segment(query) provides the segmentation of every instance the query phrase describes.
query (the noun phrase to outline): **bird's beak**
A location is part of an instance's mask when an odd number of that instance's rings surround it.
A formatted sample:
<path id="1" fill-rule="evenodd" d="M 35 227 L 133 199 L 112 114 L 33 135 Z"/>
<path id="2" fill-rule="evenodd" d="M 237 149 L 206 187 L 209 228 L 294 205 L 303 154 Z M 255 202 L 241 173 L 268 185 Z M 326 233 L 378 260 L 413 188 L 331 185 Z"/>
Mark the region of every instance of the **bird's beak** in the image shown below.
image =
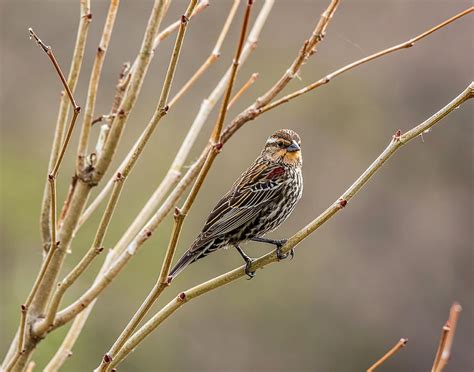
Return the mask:
<path id="1" fill-rule="evenodd" d="M 289 152 L 293 152 L 300 151 L 300 146 L 295 142 L 294 142 L 289 146 L 287 147 L 287 151 Z"/>

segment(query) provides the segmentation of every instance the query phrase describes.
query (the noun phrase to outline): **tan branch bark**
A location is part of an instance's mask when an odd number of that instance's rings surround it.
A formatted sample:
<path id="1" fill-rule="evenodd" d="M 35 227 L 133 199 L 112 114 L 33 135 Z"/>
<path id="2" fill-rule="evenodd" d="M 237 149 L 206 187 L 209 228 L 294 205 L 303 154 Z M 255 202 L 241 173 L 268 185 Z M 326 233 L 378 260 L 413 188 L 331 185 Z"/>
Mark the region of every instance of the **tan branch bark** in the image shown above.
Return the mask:
<path id="1" fill-rule="evenodd" d="M 303 88 L 285 96 L 258 109 L 258 114 L 260 114 L 270 110 L 290 101 L 291 100 L 300 96 L 332 81 L 336 77 L 348 71 L 361 65 L 389 54 L 409 48 L 415 45 L 415 43 L 464 16 L 474 11 L 474 6 L 459 13 L 434 27 L 404 42 L 382 50 L 347 65 L 329 74 L 315 82 Z"/>
<path id="2" fill-rule="evenodd" d="M 103 65 L 113 29 L 120 1 L 121 0 L 111 0 L 101 38 L 96 54 L 91 74 L 87 96 L 85 112 L 78 147 L 76 169 L 77 167 L 77 173 L 81 173 L 86 166 L 85 159 L 87 155 L 87 150 L 93 118 L 95 106 Z"/>
<path id="3" fill-rule="evenodd" d="M 90 0 L 80 0 L 80 19 L 77 34 L 70 70 L 68 75 L 67 84 L 73 93 L 78 81 L 82 64 L 85 48 L 89 26 L 92 18 L 90 11 Z M 63 91 L 60 103 L 55 132 L 49 161 L 48 170 L 52 170 L 57 161 L 63 141 L 69 109 L 69 96 Z M 46 253 L 51 242 L 50 213 L 50 183 L 46 180 L 41 208 L 40 221 L 40 228 L 44 252 Z"/>
<path id="4" fill-rule="evenodd" d="M 62 297 L 64 293 L 77 279 L 85 270 L 100 251 L 108 227 L 126 179 L 133 168 L 135 163 L 160 120 L 166 113 L 168 109 L 166 104 L 182 46 L 189 17 L 197 3 L 197 0 L 191 0 L 185 13 L 182 17 L 182 23 L 177 38 L 163 86 L 158 105 L 150 123 L 147 126 L 143 140 L 139 145 L 136 151 L 124 168 L 122 172 L 117 173 L 116 179 L 114 187 L 97 232 L 96 237 L 92 246 L 80 262 L 64 280 L 57 290 L 47 314 L 46 318 L 42 321 L 37 323 L 33 329 L 33 333 L 38 337 L 49 330 L 53 325 L 54 319 Z"/>
<path id="5" fill-rule="evenodd" d="M 398 344 L 395 345 L 385 354 L 370 367 L 367 370 L 367 372 L 372 372 L 374 371 L 383 364 L 390 358 L 394 355 L 404 347 L 405 347 L 408 341 L 408 339 L 402 338 L 396 343 Z"/>
<path id="6" fill-rule="evenodd" d="M 405 144 L 422 134 L 466 101 L 474 97 L 474 83 L 471 83 L 465 90 L 452 101 L 424 122 L 403 134 L 399 131 L 396 132 L 388 146 L 353 184 L 329 207 L 315 219 L 291 237 L 282 248 L 282 253 L 288 253 L 301 242 L 342 209 L 395 152 Z M 180 293 L 177 297 L 170 302 L 133 334 L 116 355 L 112 366 L 116 366 L 165 320 L 183 305 L 191 300 L 239 279 L 245 276 L 245 267 L 242 266 Z M 268 264 L 278 262 L 276 252 L 271 252 L 254 261 L 250 269 L 254 271 L 262 268 Z"/>
<path id="7" fill-rule="evenodd" d="M 171 237 L 162 266 L 159 278 L 157 282 L 143 303 L 118 338 L 110 350 L 105 355 L 96 371 L 106 371 L 113 367 L 111 363 L 115 355 L 131 335 L 154 303 L 169 284 L 168 276 L 184 220 L 189 211 L 203 181 L 207 174 L 212 162 L 208 160 L 218 154 L 215 150 L 209 153 L 209 154 L 190 194 L 184 204 L 182 210 L 176 208 L 174 216 L 174 224 Z M 217 148 L 220 135 L 227 111 L 241 56 L 247 32 L 253 2 L 249 0 L 247 4 L 237 48 L 231 70 L 231 76 L 229 80 L 215 128 L 210 141 L 216 145 L 212 148 Z"/>
<path id="8" fill-rule="evenodd" d="M 439 343 L 435 358 L 433 363 L 432 372 L 442 372 L 446 366 L 449 360 L 450 355 L 457 324 L 458 317 L 462 309 L 459 303 L 454 303 L 451 307 L 448 320 L 442 329 Z"/>

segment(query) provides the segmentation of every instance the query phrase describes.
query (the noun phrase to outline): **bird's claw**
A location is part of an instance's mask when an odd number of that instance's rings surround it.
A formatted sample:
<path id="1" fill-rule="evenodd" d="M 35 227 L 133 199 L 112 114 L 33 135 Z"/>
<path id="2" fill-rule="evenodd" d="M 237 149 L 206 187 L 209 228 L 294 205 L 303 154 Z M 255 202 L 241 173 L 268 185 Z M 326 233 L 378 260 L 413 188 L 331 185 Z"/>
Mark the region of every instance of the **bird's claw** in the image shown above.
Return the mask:
<path id="1" fill-rule="evenodd" d="M 251 280 L 255 275 L 255 271 L 251 271 L 250 268 L 252 264 L 253 260 L 248 260 L 245 267 L 245 273 L 248 277 L 247 280 Z"/>
<path id="2" fill-rule="evenodd" d="M 276 253 L 278 260 L 282 260 L 287 258 L 290 254 L 291 258 L 292 260 L 294 256 L 294 249 L 292 248 L 289 253 L 282 253 L 281 249 L 283 245 L 285 245 L 287 241 L 286 239 L 282 239 L 284 240 L 279 240 L 277 245 L 276 252 Z"/>

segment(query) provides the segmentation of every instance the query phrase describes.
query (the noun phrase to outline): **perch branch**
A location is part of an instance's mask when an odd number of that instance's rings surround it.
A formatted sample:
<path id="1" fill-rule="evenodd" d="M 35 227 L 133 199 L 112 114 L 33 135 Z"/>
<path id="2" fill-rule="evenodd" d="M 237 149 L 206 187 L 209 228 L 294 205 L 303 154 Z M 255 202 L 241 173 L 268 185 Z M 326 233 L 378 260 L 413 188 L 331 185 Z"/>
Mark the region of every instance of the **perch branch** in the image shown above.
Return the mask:
<path id="1" fill-rule="evenodd" d="M 397 342 L 397 344 L 392 347 L 389 351 L 378 360 L 370 367 L 367 370 L 367 372 L 372 372 L 374 371 L 383 364 L 390 358 L 403 348 L 407 344 L 408 340 L 409 339 L 402 338 Z"/>
<path id="2" fill-rule="evenodd" d="M 426 131 L 466 101 L 474 97 L 474 83 L 471 83 L 462 93 L 427 120 L 402 135 L 400 130 L 396 132 L 388 146 L 366 170 L 334 203 L 315 219 L 291 237 L 281 249 L 283 254 L 288 253 L 301 242 L 342 209 L 395 152 L 401 147 Z M 242 266 L 196 286 L 181 293 L 164 307 L 132 335 L 115 357 L 112 366 L 116 366 L 152 332 L 165 320 L 183 305 L 193 299 L 245 276 L 245 266 Z M 252 264 L 250 270 L 254 271 L 272 263 L 279 262 L 275 252 L 271 252 L 255 260 Z"/>
<path id="3" fill-rule="evenodd" d="M 176 208 L 174 216 L 174 224 L 170 241 L 163 262 L 159 278 L 157 282 L 145 300 L 114 344 L 110 350 L 105 355 L 96 371 L 106 371 L 109 365 L 113 360 L 114 356 L 128 339 L 159 296 L 169 284 L 168 274 L 170 269 L 179 238 L 180 232 L 186 216 L 212 163 L 212 159 L 217 155 L 217 151 L 211 151 L 208 156 L 189 195 L 184 204 L 182 210 Z M 212 148 L 217 148 L 222 128 L 236 75 L 247 32 L 253 2 L 249 0 L 247 4 L 240 35 L 231 71 L 231 76 L 229 80 L 220 111 L 211 140 L 216 145 Z"/>

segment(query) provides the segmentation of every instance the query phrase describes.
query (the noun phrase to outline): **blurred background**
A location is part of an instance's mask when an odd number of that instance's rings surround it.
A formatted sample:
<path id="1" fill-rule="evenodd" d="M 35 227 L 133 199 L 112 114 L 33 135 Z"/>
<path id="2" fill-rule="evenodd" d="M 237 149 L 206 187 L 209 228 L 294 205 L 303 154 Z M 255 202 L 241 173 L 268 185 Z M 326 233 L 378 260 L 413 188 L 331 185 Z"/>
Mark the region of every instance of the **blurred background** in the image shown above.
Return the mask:
<path id="1" fill-rule="evenodd" d="M 295 259 L 264 268 L 252 281 L 240 280 L 189 303 L 159 328 L 120 366 L 123 371 L 364 371 L 402 337 L 410 339 L 407 347 L 383 367 L 383 371 L 428 371 L 431 367 L 442 328 L 453 300 L 463 305 L 448 371 L 473 371 L 474 338 L 472 216 L 472 144 L 473 104 L 467 102 L 428 133 L 400 150 L 342 211 L 297 247 Z M 329 206 L 383 150 L 397 129 L 405 131 L 420 123 L 458 95 L 472 81 L 473 23 L 472 14 L 439 31 L 409 49 L 365 65 L 338 78 L 326 86 L 249 122 L 231 139 L 215 163 L 184 226 L 177 254 L 184 252 L 195 237 L 218 198 L 256 157 L 268 136 L 276 129 L 292 128 L 302 135 L 306 192 L 292 217 L 271 237 L 287 238 Z M 1 272 L 0 352 L 2 359 L 19 321 L 19 309 L 35 278 L 42 257 L 39 229 L 39 213 L 61 87 L 48 59 L 27 36 L 29 26 L 49 45 L 67 73 L 76 35 L 79 12 L 79 1 L 1 0 L 1 224 Z M 371 1 L 343 1 L 314 57 L 303 68 L 300 80 L 293 81 L 284 93 L 297 89 L 352 61 L 415 36 L 473 4 L 469 1 Z M 106 239 L 106 248 L 112 248 L 165 174 L 203 99 L 209 94 L 231 62 L 243 11 L 242 3 L 223 49 L 221 58 L 163 120 L 126 185 Z M 171 229 L 170 216 L 99 300 L 63 371 L 90 371 L 123 329 L 156 280 Z M 329 1 L 303 0 L 277 0 L 256 49 L 239 73 L 236 90 L 256 71 L 260 74 L 256 83 L 229 113 L 227 122 L 269 88 L 287 68 Z M 108 113 L 122 62 L 134 61 L 153 1 L 122 1 L 105 63 L 96 110 L 97 115 Z M 171 94 L 175 93 L 210 54 L 231 4 L 231 0 L 211 0 L 211 6 L 190 22 Z M 155 107 L 174 42 L 175 33 L 157 49 L 136 107 L 129 119 L 113 170 L 150 119 Z M 242 264 L 237 252 L 229 250 L 214 254 L 187 269 L 158 302 L 162 306 L 178 292 Z M 92 0 L 93 20 L 75 99 L 84 106 L 89 77 L 109 2 Z M 62 273 L 74 266 L 91 243 L 100 215 L 99 210 L 78 234 Z M 68 329 L 64 327 L 47 336 L 33 356 L 40 371 L 54 353 Z M 59 174 L 59 198 L 64 198 L 73 170 L 78 130 Z M 104 258 L 104 254 L 69 292 L 62 304 L 67 305 L 89 286 Z M 195 159 L 206 142 L 215 119 L 215 112 L 207 123 L 187 163 Z M 175 21 L 188 5 L 186 0 L 174 0 L 162 26 Z M 256 257 L 272 249 L 267 245 L 247 244 L 247 254 Z M 252 21 L 263 4 L 257 0 Z"/>

